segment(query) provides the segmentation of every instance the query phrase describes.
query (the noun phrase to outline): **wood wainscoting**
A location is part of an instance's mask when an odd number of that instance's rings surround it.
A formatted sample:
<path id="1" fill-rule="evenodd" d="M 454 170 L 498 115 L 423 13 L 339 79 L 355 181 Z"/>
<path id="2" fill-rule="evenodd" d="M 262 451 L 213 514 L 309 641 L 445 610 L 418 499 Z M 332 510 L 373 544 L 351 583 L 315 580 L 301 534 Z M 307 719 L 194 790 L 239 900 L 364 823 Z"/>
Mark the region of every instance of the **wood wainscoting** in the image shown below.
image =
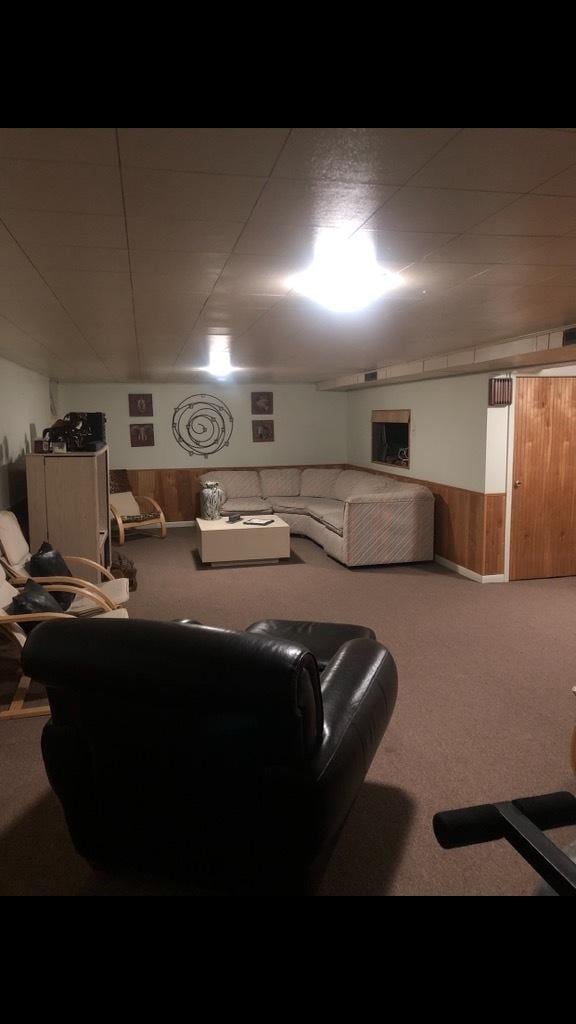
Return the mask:
<path id="1" fill-rule="evenodd" d="M 163 509 L 167 523 L 188 522 L 196 518 L 200 513 L 200 477 L 209 472 L 218 480 L 218 470 L 223 471 L 231 469 L 240 470 L 250 470 L 288 468 L 284 466 L 247 466 L 215 467 L 207 466 L 172 469 L 148 469 L 128 470 L 128 476 L 134 495 L 147 495 L 157 500 Z M 345 468 L 343 464 L 308 464 L 295 467 L 300 469 L 313 468 Z"/>
<path id="2" fill-rule="evenodd" d="M 396 474 L 385 474 L 410 482 L 426 485 L 435 494 L 435 554 L 482 576 L 501 575 L 504 571 L 504 539 L 506 494 L 485 494 Z M 260 469 L 287 468 L 278 466 L 224 467 L 207 467 L 127 470 L 133 493 L 153 497 L 162 506 L 168 523 L 188 522 L 196 518 L 200 511 L 200 477 L 209 471 L 217 479 L 218 469 Z M 301 465 L 296 468 L 348 468 L 381 475 L 382 471 L 341 464 L 317 464 L 313 465 Z"/>
<path id="3" fill-rule="evenodd" d="M 429 488 L 435 495 L 435 554 L 482 576 L 502 575 L 504 571 L 504 542 L 506 497 L 504 493 L 486 494 L 397 474 L 386 473 L 385 475 L 409 482 L 421 484 Z M 381 476 L 381 471 L 358 466 L 347 467 Z"/>

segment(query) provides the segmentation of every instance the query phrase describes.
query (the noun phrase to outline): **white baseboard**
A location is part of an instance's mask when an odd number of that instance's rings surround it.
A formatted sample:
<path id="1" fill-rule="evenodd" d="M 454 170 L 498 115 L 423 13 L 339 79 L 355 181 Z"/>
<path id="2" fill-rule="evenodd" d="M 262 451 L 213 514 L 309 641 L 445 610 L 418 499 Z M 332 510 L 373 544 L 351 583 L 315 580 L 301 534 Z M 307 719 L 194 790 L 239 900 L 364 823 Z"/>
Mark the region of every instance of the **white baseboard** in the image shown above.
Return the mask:
<path id="1" fill-rule="evenodd" d="M 170 528 L 190 527 L 195 525 L 195 519 L 190 521 L 184 521 L 166 522 L 166 527 Z"/>
<path id="2" fill-rule="evenodd" d="M 506 582 L 506 578 L 503 574 L 499 575 L 488 575 L 484 576 L 436 554 L 435 559 L 437 563 L 460 575 L 479 583 L 501 583 Z"/>

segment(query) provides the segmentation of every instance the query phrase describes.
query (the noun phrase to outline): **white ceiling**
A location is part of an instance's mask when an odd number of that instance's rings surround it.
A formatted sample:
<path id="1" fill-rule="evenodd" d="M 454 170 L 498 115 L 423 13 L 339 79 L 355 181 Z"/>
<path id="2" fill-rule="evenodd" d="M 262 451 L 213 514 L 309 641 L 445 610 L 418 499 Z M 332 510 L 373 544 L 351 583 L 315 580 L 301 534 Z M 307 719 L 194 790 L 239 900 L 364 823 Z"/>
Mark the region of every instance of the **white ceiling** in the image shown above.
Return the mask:
<path id="1" fill-rule="evenodd" d="M 245 369 L 236 378 L 243 381 L 311 381 L 576 323 L 576 128 L 5 128 L 0 130 L 0 355 L 61 380 L 205 381 L 209 334 L 229 334 L 233 363 Z M 361 314 L 333 314 L 290 292 L 286 281 L 310 262 L 314 240 L 320 227 L 342 227 L 371 234 L 381 263 L 402 273 L 406 284 Z"/>

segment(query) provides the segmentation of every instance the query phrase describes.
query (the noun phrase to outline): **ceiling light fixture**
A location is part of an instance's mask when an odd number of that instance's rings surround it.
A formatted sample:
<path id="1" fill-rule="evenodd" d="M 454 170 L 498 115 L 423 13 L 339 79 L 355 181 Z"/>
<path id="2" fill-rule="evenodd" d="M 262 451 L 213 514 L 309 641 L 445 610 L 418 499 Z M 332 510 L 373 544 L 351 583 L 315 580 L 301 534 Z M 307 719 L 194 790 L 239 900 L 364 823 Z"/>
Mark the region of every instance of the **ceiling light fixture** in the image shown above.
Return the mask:
<path id="1" fill-rule="evenodd" d="M 403 283 L 401 275 L 389 271 L 378 264 L 372 241 L 368 236 L 358 235 L 348 239 L 343 232 L 328 231 L 321 234 L 315 243 L 313 263 L 308 269 L 292 278 L 289 282 L 291 288 L 330 310 L 337 312 L 355 312 L 368 306 L 387 292 Z"/>
<path id="2" fill-rule="evenodd" d="M 210 347 L 209 364 L 205 369 L 212 375 L 218 378 L 223 379 L 227 378 L 230 374 L 240 368 L 232 366 L 230 354 L 230 341 L 229 336 L 212 336 L 210 339 Z"/>

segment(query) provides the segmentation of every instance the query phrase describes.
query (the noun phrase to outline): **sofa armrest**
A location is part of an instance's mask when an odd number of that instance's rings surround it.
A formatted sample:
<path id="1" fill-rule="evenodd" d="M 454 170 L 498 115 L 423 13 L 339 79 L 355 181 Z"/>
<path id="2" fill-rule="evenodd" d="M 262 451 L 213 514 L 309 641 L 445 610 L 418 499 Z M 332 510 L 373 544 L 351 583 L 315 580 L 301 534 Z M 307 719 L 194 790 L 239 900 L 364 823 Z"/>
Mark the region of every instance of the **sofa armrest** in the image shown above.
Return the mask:
<path id="1" fill-rule="evenodd" d="M 325 814 L 333 820 L 339 817 L 341 826 L 365 777 L 392 715 L 397 697 L 397 669 L 393 658 L 389 651 L 376 641 L 369 639 L 357 639 L 346 642 L 328 664 L 321 677 L 321 685 L 324 709 L 324 732 L 322 744 L 314 759 L 315 796 L 323 805 Z"/>
<path id="2" fill-rule="evenodd" d="M 434 501 L 434 496 L 432 491 L 422 485 L 412 484 L 403 484 L 401 485 L 393 486 L 383 491 L 358 495 L 352 495 L 347 499 L 346 503 L 350 505 L 367 504 L 377 504 L 388 503 L 396 501 L 405 501 L 408 499 Z"/>

